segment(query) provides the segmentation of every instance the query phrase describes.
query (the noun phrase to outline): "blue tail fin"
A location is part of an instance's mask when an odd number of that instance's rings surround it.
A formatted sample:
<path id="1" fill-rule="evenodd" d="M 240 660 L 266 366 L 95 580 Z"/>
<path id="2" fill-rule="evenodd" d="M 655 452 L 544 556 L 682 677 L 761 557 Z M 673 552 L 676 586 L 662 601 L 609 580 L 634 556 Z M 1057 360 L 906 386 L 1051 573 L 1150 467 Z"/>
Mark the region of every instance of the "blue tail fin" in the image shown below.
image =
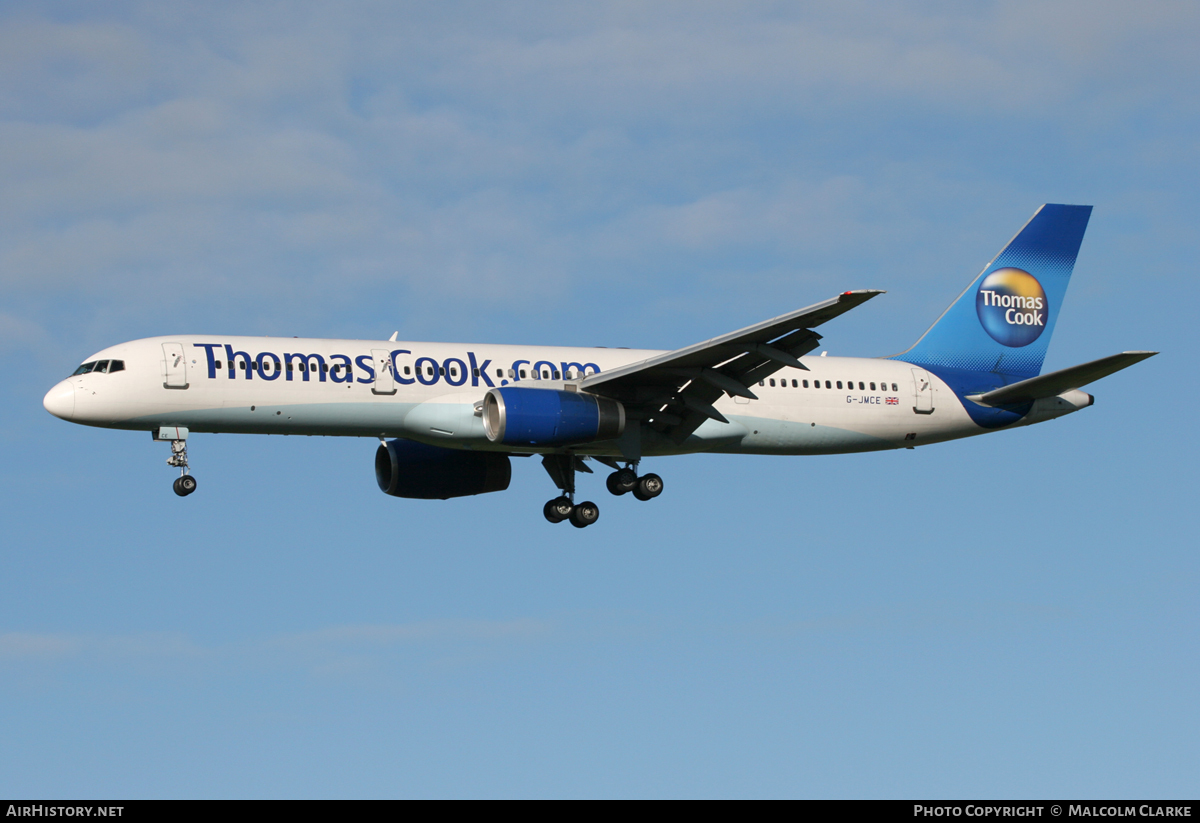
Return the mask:
<path id="1" fill-rule="evenodd" d="M 1039 374 L 1091 212 L 1092 206 L 1045 204 L 922 337 L 907 351 L 894 358 L 936 370 L 945 369 L 996 373 L 1021 378 L 1033 377 Z"/>

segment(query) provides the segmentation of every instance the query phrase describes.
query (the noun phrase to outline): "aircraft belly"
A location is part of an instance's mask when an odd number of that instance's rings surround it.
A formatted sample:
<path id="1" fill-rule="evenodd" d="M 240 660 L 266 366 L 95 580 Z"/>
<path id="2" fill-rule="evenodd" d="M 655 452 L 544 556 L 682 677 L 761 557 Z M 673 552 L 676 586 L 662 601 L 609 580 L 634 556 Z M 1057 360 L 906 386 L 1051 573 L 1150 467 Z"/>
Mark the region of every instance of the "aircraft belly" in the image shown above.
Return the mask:
<path id="1" fill-rule="evenodd" d="M 475 414 L 474 402 L 464 402 L 464 396 L 462 392 L 451 395 L 445 395 L 414 405 L 404 418 L 405 429 L 412 437 L 433 443 L 442 442 L 450 446 L 446 441 L 488 443 L 484 429 L 482 417 Z M 467 397 L 474 397 L 473 393 Z"/>
<path id="2" fill-rule="evenodd" d="M 764 417 L 742 417 L 736 421 L 749 431 L 736 447 L 716 449 L 722 451 L 762 454 L 826 454 L 881 450 L 897 447 L 894 442 L 876 435 L 839 426 L 833 426 L 814 421 L 803 422 Z"/>
<path id="3" fill-rule="evenodd" d="M 226 400 L 218 407 L 182 410 L 165 410 L 128 421 L 124 428 L 152 428 L 159 425 L 181 425 L 198 432 L 384 437 L 405 436 L 404 418 L 414 404 L 408 403 L 343 402 L 335 403 L 304 403 L 300 404 L 278 403 L 260 404 Z"/>

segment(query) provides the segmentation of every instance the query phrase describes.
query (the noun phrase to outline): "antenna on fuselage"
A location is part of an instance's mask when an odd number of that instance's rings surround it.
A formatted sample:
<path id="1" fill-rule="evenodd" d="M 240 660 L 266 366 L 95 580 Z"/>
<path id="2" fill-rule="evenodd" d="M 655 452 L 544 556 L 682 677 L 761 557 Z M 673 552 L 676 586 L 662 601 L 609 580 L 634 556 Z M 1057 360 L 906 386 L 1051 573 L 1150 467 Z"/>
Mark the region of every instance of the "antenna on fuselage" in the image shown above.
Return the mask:
<path id="1" fill-rule="evenodd" d="M 394 342 L 397 340 L 398 336 L 398 331 L 397 329 L 389 338 L 389 342 Z"/>

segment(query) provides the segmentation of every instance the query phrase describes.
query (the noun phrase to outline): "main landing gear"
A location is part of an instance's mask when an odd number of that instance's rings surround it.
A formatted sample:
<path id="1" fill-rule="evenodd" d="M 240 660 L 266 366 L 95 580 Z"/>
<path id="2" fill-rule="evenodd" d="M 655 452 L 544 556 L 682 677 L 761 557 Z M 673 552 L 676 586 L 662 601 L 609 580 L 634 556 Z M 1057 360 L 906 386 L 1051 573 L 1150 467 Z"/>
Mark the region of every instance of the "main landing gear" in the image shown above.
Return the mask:
<path id="1" fill-rule="evenodd" d="M 547 502 L 543 509 L 544 516 L 550 523 L 559 523 L 568 520 L 579 529 L 597 522 L 599 515 L 598 505 L 590 501 L 574 503 L 576 471 L 592 473 L 581 457 L 569 454 L 551 454 L 543 456 L 543 465 L 553 481 L 564 493 L 560 496 Z M 622 469 L 610 458 L 594 458 L 615 469 L 606 479 L 606 485 L 610 493 L 620 496 L 631 492 L 637 500 L 648 501 L 660 495 L 664 486 L 662 478 L 656 474 L 650 473 L 639 476 L 636 472 L 636 463 L 629 463 Z"/>
<path id="2" fill-rule="evenodd" d="M 552 523 L 558 523 L 568 519 L 576 528 L 583 528 L 596 522 L 599 516 L 599 510 L 597 505 L 589 500 L 574 505 L 570 497 L 564 495 L 547 502 L 544 507 L 543 512 L 547 520 Z"/>
<path id="3" fill-rule="evenodd" d="M 635 498 L 642 501 L 647 501 L 656 497 L 662 493 L 664 484 L 660 476 L 651 472 L 639 477 L 632 467 L 628 466 L 611 473 L 605 481 L 609 492 L 616 496 L 620 496 L 632 492 Z"/>
<path id="4" fill-rule="evenodd" d="M 575 474 L 577 470 L 591 473 L 591 469 L 586 466 L 581 458 L 570 454 L 552 454 L 543 456 L 543 465 L 553 481 L 563 491 L 563 495 L 547 502 L 543 509 L 544 516 L 550 523 L 559 523 L 568 520 L 577 528 L 583 528 L 597 522 L 599 515 L 599 508 L 594 502 L 588 501 L 577 503 L 573 501 L 575 490 Z"/>

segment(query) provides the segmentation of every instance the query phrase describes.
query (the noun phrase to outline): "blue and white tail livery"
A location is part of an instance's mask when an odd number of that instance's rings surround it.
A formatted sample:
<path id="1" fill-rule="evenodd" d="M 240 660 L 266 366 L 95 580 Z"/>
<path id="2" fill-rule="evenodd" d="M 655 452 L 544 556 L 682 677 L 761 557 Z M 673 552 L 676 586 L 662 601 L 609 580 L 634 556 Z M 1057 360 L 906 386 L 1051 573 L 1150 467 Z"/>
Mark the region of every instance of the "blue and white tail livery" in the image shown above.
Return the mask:
<path id="1" fill-rule="evenodd" d="M 43 405 L 55 416 L 84 425 L 146 432 L 170 444 L 175 493 L 184 498 L 198 488 L 188 462 L 188 438 L 196 433 L 297 434 L 379 438 L 373 466 L 379 489 L 398 498 L 443 499 L 505 490 L 510 481 L 512 458 L 537 455 L 560 493 L 542 507 L 546 520 L 586 527 L 599 519 L 599 506 L 576 497 L 576 476 L 596 463 L 609 467 L 607 491 L 646 501 L 663 493 L 663 477 L 641 470 L 646 460 L 697 452 L 787 455 L 829 454 L 909 448 L 1053 419 L 1090 406 L 1094 399 L 1079 388 L 1156 353 L 1129 351 L 1044 375 L 1040 372 L 1090 214 L 1090 206 L 1044 205 L 909 351 L 887 358 L 812 357 L 822 338 L 815 329 L 883 292 L 857 289 L 795 311 L 673 351 L 415 342 L 396 339 L 374 341 L 176 334 L 127 342 L 97 352 L 47 393 Z"/>
<path id="2" fill-rule="evenodd" d="M 1049 204 L 1042 206 L 1020 232 L 1004 248 L 915 345 L 898 358 L 927 368 L 999 373 L 1023 379 L 1039 375 L 1059 311 L 1064 300 L 1092 207 Z"/>

